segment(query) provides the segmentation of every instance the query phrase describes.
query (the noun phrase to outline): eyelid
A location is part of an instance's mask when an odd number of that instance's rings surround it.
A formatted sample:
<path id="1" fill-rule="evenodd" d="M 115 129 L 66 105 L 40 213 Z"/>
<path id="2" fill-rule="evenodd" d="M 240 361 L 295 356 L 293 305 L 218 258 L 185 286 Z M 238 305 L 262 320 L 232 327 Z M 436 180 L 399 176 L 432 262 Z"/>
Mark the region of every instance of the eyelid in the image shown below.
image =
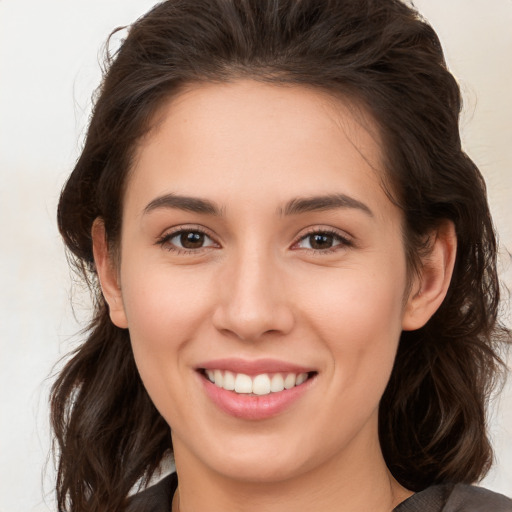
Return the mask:
<path id="1" fill-rule="evenodd" d="M 207 228 L 203 226 L 195 224 L 184 224 L 167 228 L 156 240 L 155 245 L 159 245 L 170 251 L 185 254 L 197 254 L 205 250 L 209 250 L 213 248 L 220 248 L 221 244 L 217 241 L 217 237 Z M 315 253 L 323 254 L 354 246 L 354 242 L 353 237 L 344 231 L 328 226 L 315 225 L 307 228 L 297 235 L 290 248 L 293 250 L 302 250 Z M 213 245 L 192 249 L 183 248 L 170 243 L 170 240 L 184 232 L 198 232 L 203 234 L 209 238 L 213 243 Z M 309 235 L 322 234 L 333 236 L 340 242 L 331 248 L 323 249 L 316 249 L 300 248 L 296 246 Z"/>
<path id="2" fill-rule="evenodd" d="M 353 237 L 344 231 L 331 227 L 317 225 L 306 228 L 306 231 L 302 231 L 295 239 L 291 246 L 291 250 L 302 250 L 317 253 L 324 253 L 333 252 L 340 249 L 354 246 L 355 245 Z M 296 247 L 299 242 L 310 236 L 315 234 L 325 234 L 330 235 L 338 239 L 341 243 L 327 249 L 316 249 L 300 248 Z"/>
<path id="3" fill-rule="evenodd" d="M 197 254 L 205 250 L 221 247 L 220 243 L 217 241 L 216 237 L 210 230 L 203 226 L 194 224 L 184 224 L 171 227 L 164 230 L 162 234 L 157 237 L 155 245 L 160 245 L 166 250 L 180 254 Z M 184 232 L 196 232 L 201 233 L 208 237 L 208 238 L 215 244 L 195 249 L 189 249 L 176 246 L 170 243 L 170 240 Z"/>

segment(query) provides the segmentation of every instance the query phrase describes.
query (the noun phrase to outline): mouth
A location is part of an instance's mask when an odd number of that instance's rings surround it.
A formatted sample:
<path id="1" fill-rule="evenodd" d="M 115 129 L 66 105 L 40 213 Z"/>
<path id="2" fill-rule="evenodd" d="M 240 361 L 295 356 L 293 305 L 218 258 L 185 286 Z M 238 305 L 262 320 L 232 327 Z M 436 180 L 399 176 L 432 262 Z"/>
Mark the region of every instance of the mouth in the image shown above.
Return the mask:
<path id="1" fill-rule="evenodd" d="M 196 367 L 196 371 L 206 395 L 223 412 L 238 419 L 253 421 L 258 420 L 264 420 L 276 417 L 302 403 L 305 396 L 312 396 L 311 392 L 318 380 L 318 370 L 311 368 L 285 361 L 270 358 L 254 360 L 239 358 L 226 358 L 202 362 Z"/>
<path id="2" fill-rule="evenodd" d="M 230 392 L 241 395 L 263 396 L 278 393 L 301 386 L 309 380 L 313 379 L 317 373 L 316 371 L 304 372 L 286 372 L 260 373 L 252 376 L 244 373 L 238 373 L 227 370 L 202 368 L 198 370 L 202 376 L 217 387 Z"/>

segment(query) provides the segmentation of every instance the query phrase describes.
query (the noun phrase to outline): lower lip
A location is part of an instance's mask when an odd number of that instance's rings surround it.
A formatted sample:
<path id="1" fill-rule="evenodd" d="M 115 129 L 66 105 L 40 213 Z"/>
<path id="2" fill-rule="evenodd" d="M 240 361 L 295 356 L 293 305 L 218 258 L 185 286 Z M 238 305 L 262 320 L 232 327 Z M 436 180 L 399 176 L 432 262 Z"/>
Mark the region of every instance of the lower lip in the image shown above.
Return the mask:
<path id="1" fill-rule="evenodd" d="M 249 420 L 261 420 L 270 418 L 276 416 L 298 401 L 311 386 L 312 382 L 316 380 L 314 375 L 302 384 L 293 388 L 279 392 L 275 392 L 265 395 L 239 394 L 232 391 L 228 391 L 215 385 L 202 375 L 200 375 L 205 390 L 207 394 L 211 399 L 221 410 L 234 417 Z"/>

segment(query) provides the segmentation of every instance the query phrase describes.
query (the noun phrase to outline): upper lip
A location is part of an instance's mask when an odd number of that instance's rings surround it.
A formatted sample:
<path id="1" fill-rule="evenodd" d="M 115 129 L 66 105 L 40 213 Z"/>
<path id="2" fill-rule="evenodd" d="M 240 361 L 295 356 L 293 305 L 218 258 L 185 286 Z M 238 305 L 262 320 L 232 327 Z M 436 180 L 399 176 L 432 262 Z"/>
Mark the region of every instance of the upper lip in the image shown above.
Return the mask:
<path id="1" fill-rule="evenodd" d="M 197 370 L 226 370 L 235 373 L 241 373 L 249 375 L 256 375 L 266 373 L 307 373 L 316 371 L 312 368 L 293 363 L 270 358 L 251 360 L 239 358 L 224 358 L 206 361 L 197 365 Z"/>

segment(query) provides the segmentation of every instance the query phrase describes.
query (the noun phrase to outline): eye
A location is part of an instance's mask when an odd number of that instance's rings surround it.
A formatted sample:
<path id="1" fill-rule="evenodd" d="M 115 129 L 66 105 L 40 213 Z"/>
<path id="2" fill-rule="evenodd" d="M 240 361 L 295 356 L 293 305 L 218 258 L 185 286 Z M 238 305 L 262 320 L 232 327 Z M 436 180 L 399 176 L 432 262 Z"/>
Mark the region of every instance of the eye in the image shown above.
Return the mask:
<path id="1" fill-rule="evenodd" d="M 156 242 L 171 251 L 185 251 L 189 252 L 198 250 L 209 247 L 216 247 L 219 245 L 211 239 L 205 232 L 195 229 L 180 229 L 180 230 L 169 233 L 164 236 Z"/>
<path id="2" fill-rule="evenodd" d="M 330 251 L 335 250 L 339 246 L 345 247 L 351 245 L 351 242 L 346 238 L 337 233 L 328 231 L 315 231 L 303 236 L 294 246 L 295 248 L 319 251 Z"/>

